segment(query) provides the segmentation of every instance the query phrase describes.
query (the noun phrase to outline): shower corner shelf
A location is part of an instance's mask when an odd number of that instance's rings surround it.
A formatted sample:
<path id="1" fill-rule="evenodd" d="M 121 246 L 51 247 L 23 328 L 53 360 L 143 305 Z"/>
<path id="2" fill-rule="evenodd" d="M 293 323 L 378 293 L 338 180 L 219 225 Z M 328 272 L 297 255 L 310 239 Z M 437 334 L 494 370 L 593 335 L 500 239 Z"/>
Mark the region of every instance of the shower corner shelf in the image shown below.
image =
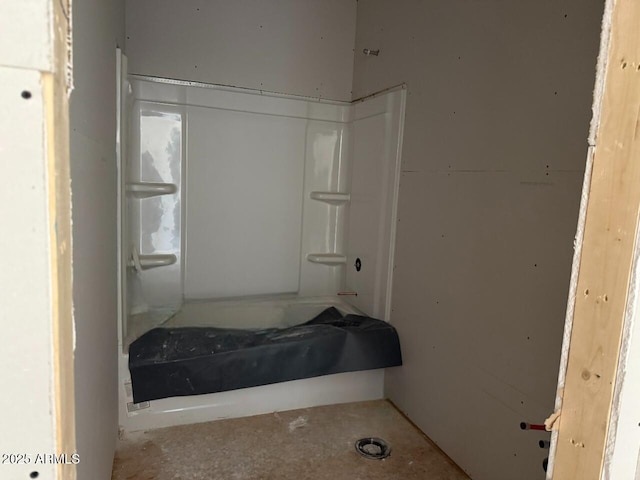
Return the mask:
<path id="1" fill-rule="evenodd" d="M 129 267 L 133 267 L 137 270 L 145 270 L 153 268 L 173 265 L 178 260 L 175 254 L 163 254 L 141 255 L 134 253 L 128 264 Z"/>
<path id="2" fill-rule="evenodd" d="M 310 198 L 315 200 L 322 201 L 334 205 L 341 205 L 346 203 L 350 201 L 350 194 L 348 193 L 326 192 L 318 191 L 314 191 L 310 193 Z"/>
<path id="3" fill-rule="evenodd" d="M 175 194 L 177 191 L 177 187 L 175 184 L 167 183 L 137 182 L 126 183 L 126 189 L 129 194 L 136 198 L 146 198 L 163 195 Z"/>
<path id="4" fill-rule="evenodd" d="M 328 265 L 337 265 L 346 264 L 346 256 L 341 254 L 321 253 L 309 253 L 306 258 L 309 262 Z"/>

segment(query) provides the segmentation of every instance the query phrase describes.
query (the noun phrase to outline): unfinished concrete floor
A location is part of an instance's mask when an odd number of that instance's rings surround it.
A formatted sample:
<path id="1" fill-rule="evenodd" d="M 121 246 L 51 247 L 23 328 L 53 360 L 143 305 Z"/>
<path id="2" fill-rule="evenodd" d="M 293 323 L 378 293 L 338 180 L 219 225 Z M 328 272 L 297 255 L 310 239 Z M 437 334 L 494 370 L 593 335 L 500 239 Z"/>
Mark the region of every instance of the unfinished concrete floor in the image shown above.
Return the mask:
<path id="1" fill-rule="evenodd" d="M 286 479 L 375 480 L 389 479 L 468 480 L 467 476 L 444 455 L 388 402 L 376 401 L 318 407 L 251 417 L 160 429 L 130 434 L 120 441 L 114 464 L 112 480 L 189 480 L 194 479 L 219 480 L 282 480 Z M 354 443 L 357 439 L 370 436 L 381 437 L 391 445 L 391 456 L 383 460 L 373 460 L 362 457 L 354 450 Z"/>

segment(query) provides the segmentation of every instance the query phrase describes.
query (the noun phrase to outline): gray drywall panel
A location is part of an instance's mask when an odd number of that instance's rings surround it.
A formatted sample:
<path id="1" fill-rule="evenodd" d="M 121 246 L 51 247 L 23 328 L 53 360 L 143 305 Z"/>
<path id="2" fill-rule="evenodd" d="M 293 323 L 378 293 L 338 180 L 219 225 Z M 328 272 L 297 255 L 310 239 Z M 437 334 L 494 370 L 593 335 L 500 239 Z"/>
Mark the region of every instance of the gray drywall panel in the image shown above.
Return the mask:
<path id="1" fill-rule="evenodd" d="M 127 0 L 126 5 L 126 31 L 130 73 L 250 88 L 261 90 L 348 101 L 351 96 L 356 17 L 356 0 L 242 0 L 238 1 L 218 0 Z"/>
<path id="2" fill-rule="evenodd" d="M 116 102 L 116 44 L 124 44 L 124 1 L 86 0 L 73 3 L 74 75 L 75 88 L 70 99 L 70 142 L 73 218 L 73 255 L 74 305 L 76 332 L 75 370 L 77 447 L 81 460 L 78 466 L 78 480 L 110 478 L 118 428 L 117 403 L 117 337 L 116 176 L 115 142 Z"/>
<path id="3" fill-rule="evenodd" d="M 541 423 L 553 409 L 573 246 L 585 159 L 602 5 L 600 1 L 473 1 L 359 0 L 353 96 L 357 98 L 405 81 L 408 88 L 391 321 L 400 331 L 405 366 L 387 371 L 386 390 L 391 399 L 476 480 L 543 479 L 542 461 L 546 454 L 536 443 L 549 434 L 520 431 L 519 422 Z M 381 49 L 378 57 L 361 54 L 364 48 Z"/>

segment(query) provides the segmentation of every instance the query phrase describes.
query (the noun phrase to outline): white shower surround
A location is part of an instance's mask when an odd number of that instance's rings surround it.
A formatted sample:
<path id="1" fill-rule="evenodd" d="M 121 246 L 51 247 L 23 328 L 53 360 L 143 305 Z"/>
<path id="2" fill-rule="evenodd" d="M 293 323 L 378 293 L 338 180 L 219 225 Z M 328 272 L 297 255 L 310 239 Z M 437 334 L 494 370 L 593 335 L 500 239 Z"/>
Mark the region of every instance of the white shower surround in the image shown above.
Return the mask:
<path id="1" fill-rule="evenodd" d="M 336 306 L 344 312 L 362 312 L 388 321 L 390 311 L 391 277 L 405 89 L 398 87 L 353 103 L 338 102 L 187 82 L 131 76 L 127 82 L 129 118 L 119 119 L 124 126 L 130 121 L 128 157 L 121 165 L 121 249 L 122 255 L 119 384 L 121 426 L 129 431 L 337 403 L 375 399 L 383 397 L 384 370 L 345 373 L 213 394 L 155 400 L 141 409 L 132 409 L 126 348 L 130 341 L 175 313 L 179 324 L 202 324 L 203 311 L 211 318 L 223 312 L 225 319 L 243 317 L 262 325 L 254 313 L 262 311 L 277 326 L 280 312 L 317 310 L 321 305 Z M 148 135 L 168 136 L 173 131 L 172 141 L 150 147 Z M 358 296 L 339 297 L 341 291 L 356 291 Z M 357 257 L 361 259 L 362 272 L 353 268 Z M 154 126 L 147 132 L 139 130 L 145 123 Z M 145 268 L 145 263 L 164 266 Z"/>

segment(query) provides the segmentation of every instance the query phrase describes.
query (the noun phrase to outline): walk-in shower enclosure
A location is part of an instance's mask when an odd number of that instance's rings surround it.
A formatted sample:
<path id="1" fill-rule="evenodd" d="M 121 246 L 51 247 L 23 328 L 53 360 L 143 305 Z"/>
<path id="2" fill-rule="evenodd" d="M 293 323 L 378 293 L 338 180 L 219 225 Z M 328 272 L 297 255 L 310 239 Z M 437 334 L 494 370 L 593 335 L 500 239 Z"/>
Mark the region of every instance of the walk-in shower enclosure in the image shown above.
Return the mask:
<path id="1" fill-rule="evenodd" d="M 127 362 L 129 343 L 156 326 L 211 326 L 229 328 L 287 327 L 303 322 L 332 305 L 344 313 L 358 313 L 389 320 L 399 171 L 405 91 L 401 86 L 353 103 L 330 101 L 212 85 L 127 75 L 125 57 L 119 53 L 119 109 L 118 113 L 120 305 L 119 332 L 120 372 L 119 390 L 121 425 L 128 430 L 157 427 L 326 404 L 382 398 L 384 370 L 344 373 L 220 393 L 165 399 L 133 404 Z"/>

